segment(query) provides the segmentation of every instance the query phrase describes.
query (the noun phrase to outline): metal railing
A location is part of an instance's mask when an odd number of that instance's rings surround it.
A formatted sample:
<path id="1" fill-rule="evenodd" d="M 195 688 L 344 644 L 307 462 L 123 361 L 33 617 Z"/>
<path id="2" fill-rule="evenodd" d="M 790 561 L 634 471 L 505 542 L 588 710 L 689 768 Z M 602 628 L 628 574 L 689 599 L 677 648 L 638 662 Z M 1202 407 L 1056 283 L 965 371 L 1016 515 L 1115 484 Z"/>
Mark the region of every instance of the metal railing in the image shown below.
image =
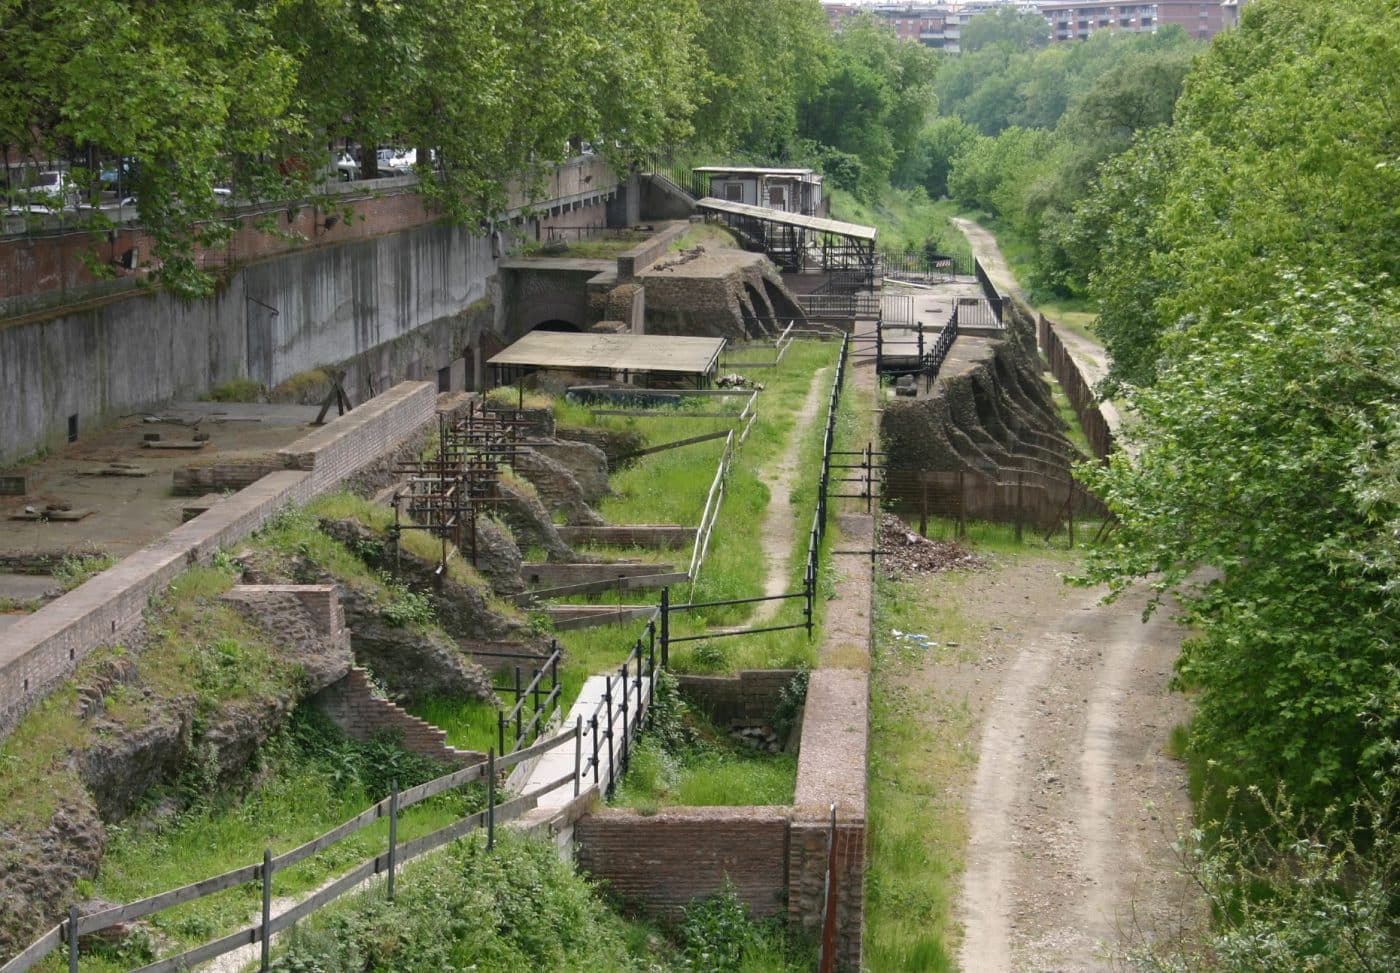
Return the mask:
<path id="1" fill-rule="evenodd" d="M 586 763 L 579 763 L 583 776 L 591 773 L 593 782 L 605 796 L 610 796 L 629 763 L 632 739 L 645 725 L 654 693 L 657 667 L 658 620 L 664 617 L 658 612 L 651 617 L 618 670 L 606 677 L 602 699 L 593 712 L 579 722 L 580 733 L 585 725 L 591 751 Z"/>
<path id="2" fill-rule="evenodd" d="M 931 283 L 949 281 L 958 276 L 973 276 L 974 269 L 965 258 L 956 255 L 932 254 L 922 250 L 883 250 L 879 252 L 880 261 L 879 270 L 881 276 L 897 280 Z"/>
<path id="3" fill-rule="evenodd" d="M 520 666 L 513 667 L 514 686 L 503 689 L 498 687 L 497 692 L 512 692 L 515 702 L 509 713 L 498 708 L 498 752 L 502 754 L 513 753 L 528 743 L 537 740 L 548 725 L 550 718 L 557 712 L 562 690 L 558 675 L 558 667 L 562 657 L 562 650 L 556 641 L 551 640 L 551 654 L 537 668 L 528 684 L 522 686 L 522 670 Z M 507 727 L 513 727 L 511 746 L 507 749 Z M 528 720 L 524 717 L 527 710 L 531 713 Z"/>

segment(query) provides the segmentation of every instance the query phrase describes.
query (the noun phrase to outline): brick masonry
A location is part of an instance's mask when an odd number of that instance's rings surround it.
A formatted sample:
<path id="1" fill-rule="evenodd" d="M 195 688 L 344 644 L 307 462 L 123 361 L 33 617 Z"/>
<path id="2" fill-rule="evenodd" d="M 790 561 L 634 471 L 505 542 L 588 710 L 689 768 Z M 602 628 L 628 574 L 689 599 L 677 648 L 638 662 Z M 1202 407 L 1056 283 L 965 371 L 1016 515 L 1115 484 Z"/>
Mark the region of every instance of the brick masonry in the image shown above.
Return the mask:
<path id="1" fill-rule="evenodd" d="M 787 912 L 789 809 L 778 807 L 706 807 L 702 808 L 671 808 L 649 817 L 621 809 L 604 809 L 580 819 L 575 826 L 576 860 L 581 867 L 610 886 L 624 900 L 657 915 L 676 919 L 684 905 L 721 889 L 727 878 L 754 915 L 777 916 Z"/>
<path id="2" fill-rule="evenodd" d="M 322 712 L 346 735 L 356 740 L 367 741 L 382 733 L 390 733 L 398 737 L 401 748 L 457 768 L 485 762 L 486 756 L 476 751 L 460 750 L 448 745 L 444 731 L 410 714 L 394 703 L 375 695 L 366 670 L 354 666 L 342 679 L 311 697 L 311 704 Z"/>
<path id="3" fill-rule="evenodd" d="M 819 937 L 831 832 L 830 819 L 820 812 L 798 807 L 673 807 L 651 816 L 624 809 L 603 809 L 582 817 L 575 826 L 575 856 L 579 866 L 607 885 L 628 904 L 665 919 L 676 920 L 687 903 L 720 890 L 727 880 L 754 916 L 784 916 L 814 937 Z M 865 831 L 864 821 L 839 821 L 835 833 L 838 969 L 859 970 L 864 897 Z"/>
<path id="4" fill-rule="evenodd" d="M 770 720 L 783 691 L 797 674 L 797 670 L 743 670 L 735 676 L 678 675 L 680 691 L 693 705 L 720 726 L 765 724 Z"/>
<path id="5" fill-rule="evenodd" d="M 62 682 L 93 649 L 120 641 L 140 618 L 151 599 L 183 571 L 251 533 L 284 507 L 307 502 L 394 448 L 434 416 L 436 390 L 429 382 L 403 383 L 284 449 L 283 461 L 298 468 L 271 473 L 177 528 L 77 588 L 17 622 L 0 635 L 0 740 L 9 733 L 24 712 Z"/>

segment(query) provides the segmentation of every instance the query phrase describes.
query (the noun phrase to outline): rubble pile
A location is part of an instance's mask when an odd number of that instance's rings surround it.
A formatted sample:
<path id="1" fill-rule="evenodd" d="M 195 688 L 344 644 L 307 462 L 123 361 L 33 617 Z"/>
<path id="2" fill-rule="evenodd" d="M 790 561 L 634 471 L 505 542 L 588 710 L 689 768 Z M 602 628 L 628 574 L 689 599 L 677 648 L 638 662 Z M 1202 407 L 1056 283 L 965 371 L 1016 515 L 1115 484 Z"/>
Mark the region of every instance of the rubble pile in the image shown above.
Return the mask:
<path id="1" fill-rule="evenodd" d="M 930 540 L 910 529 L 899 517 L 884 513 L 880 518 L 878 528 L 878 546 L 881 552 L 880 565 L 890 580 L 900 580 L 914 576 L 958 569 L 976 569 L 986 566 L 986 560 L 955 541 Z"/>

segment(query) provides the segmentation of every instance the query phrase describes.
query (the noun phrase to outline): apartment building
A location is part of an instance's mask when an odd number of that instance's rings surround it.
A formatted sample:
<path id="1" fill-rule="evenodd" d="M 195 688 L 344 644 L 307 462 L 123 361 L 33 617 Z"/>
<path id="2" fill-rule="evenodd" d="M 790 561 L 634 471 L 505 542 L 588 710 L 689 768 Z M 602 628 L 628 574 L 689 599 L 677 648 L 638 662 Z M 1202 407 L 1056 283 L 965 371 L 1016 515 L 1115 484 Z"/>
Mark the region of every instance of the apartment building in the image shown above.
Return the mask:
<path id="1" fill-rule="evenodd" d="M 1248 0 L 1161 0 L 1129 3 L 1092 0 L 1085 2 L 1061 2 L 1057 0 L 983 0 L 979 2 L 932 4 L 900 3 L 857 4 L 853 3 L 828 3 L 823 5 L 832 28 L 837 31 L 845 19 L 867 11 L 890 26 L 901 39 L 951 53 L 958 53 L 961 27 L 978 14 L 1010 6 L 1041 13 L 1051 25 L 1051 40 L 1061 42 L 1086 39 L 1098 30 L 1113 30 L 1150 33 L 1169 25 L 1179 25 L 1194 37 L 1209 39 L 1226 27 L 1237 25 L 1240 7 Z"/>

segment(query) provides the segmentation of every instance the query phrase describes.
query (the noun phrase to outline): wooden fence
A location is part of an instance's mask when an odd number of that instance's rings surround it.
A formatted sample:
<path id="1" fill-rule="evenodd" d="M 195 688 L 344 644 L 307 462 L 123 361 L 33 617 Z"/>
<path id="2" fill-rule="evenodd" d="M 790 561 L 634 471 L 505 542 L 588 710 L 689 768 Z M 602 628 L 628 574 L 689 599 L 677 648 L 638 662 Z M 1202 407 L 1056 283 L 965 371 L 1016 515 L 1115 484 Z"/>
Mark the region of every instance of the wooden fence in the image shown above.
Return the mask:
<path id="1" fill-rule="evenodd" d="M 1113 434 L 1098 405 L 1098 398 L 1061 340 L 1054 324 L 1043 314 L 1038 314 L 1038 331 L 1039 345 L 1050 367 L 1051 372 L 1065 391 L 1096 458 L 1106 459 L 1114 447 Z"/>
<path id="2" fill-rule="evenodd" d="M 1047 531 L 1047 536 L 1067 527 L 1072 545 L 1076 523 L 1088 520 L 1103 522 L 1109 515 L 1101 501 L 1070 477 L 1058 477 L 1035 471 L 1004 471 L 1000 479 L 970 471 L 886 470 L 883 481 L 887 502 L 910 524 L 917 519 L 924 534 L 930 517 L 957 522 L 960 535 L 970 519 L 1015 524 L 1019 532 L 1024 526 Z"/>
<path id="3" fill-rule="evenodd" d="M 252 864 L 178 888 L 83 916 L 74 904 L 67 920 L 54 927 L 0 969 L 0 973 L 25 973 L 67 942 L 69 970 L 78 971 L 80 937 L 255 881 L 262 886 L 262 916 L 259 922 L 179 954 L 139 968 L 135 973 L 172 973 L 250 945 L 261 945 L 262 969 L 267 969 L 271 936 L 348 893 L 374 875 L 385 874 L 387 895 L 392 900 L 396 868 L 404 863 L 483 827 L 488 830 L 488 843 L 493 842 L 495 824 L 513 820 L 535 807 L 540 797 L 572 782 L 577 797 L 581 773 L 578 743 L 573 772 L 524 795 L 496 804 L 495 788 L 497 773 L 551 750 L 570 739 L 578 740 L 582 731 L 577 724 L 557 735 L 497 760 L 493 751 L 486 763 L 459 770 L 400 792 L 396 786 L 389 796 L 339 826 L 278 856 L 266 850 L 261 863 Z M 365 861 L 282 914 L 271 916 L 272 876 L 387 817 L 390 825 L 387 850 Z M 488 788 L 488 808 L 418 838 L 400 844 L 397 840 L 398 817 L 404 808 L 484 778 Z"/>

